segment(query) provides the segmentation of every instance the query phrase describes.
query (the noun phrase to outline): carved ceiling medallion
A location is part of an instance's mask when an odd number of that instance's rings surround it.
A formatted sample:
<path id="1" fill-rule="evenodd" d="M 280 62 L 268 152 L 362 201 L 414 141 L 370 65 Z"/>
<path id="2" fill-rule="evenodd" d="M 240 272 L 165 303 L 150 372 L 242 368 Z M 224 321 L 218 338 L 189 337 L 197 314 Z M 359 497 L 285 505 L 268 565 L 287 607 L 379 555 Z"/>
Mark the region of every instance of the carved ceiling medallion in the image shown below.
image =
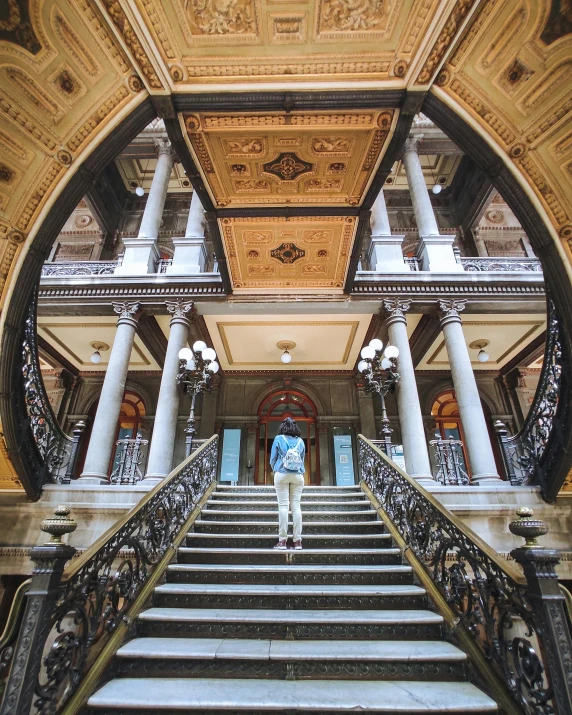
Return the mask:
<path id="1" fill-rule="evenodd" d="M 291 181 L 306 173 L 310 172 L 314 169 L 312 164 L 301 159 L 294 152 L 281 152 L 273 161 L 263 164 L 263 168 L 264 172 L 269 173 L 277 177 L 283 181 Z"/>
<path id="2" fill-rule="evenodd" d="M 280 246 L 270 251 L 270 256 L 278 260 L 284 264 L 292 264 L 296 261 L 305 256 L 306 252 L 302 249 L 298 248 L 294 243 L 282 243 Z"/>

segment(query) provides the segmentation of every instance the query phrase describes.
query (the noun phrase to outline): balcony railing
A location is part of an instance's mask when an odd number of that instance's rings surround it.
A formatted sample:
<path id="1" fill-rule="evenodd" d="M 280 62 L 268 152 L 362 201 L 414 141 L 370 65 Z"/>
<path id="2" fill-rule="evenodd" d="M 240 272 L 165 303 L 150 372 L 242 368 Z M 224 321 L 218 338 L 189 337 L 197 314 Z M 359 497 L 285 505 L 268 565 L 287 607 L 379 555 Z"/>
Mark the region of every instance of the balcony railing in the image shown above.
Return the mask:
<path id="1" fill-rule="evenodd" d="M 404 261 L 409 267 L 411 272 L 412 271 L 418 272 L 420 269 L 419 265 L 419 261 L 417 258 L 413 257 L 404 257 Z"/>
<path id="2" fill-rule="evenodd" d="M 113 261 L 93 261 L 85 262 L 81 261 L 73 262 L 49 263 L 45 263 L 42 268 L 42 277 L 56 276 L 109 275 L 113 275 L 119 262 L 117 259 Z"/>
<path id="3" fill-rule="evenodd" d="M 542 267 L 540 261 L 536 259 L 508 258 L 492 258 L 488 257 L 470 258 L 465 258 L 461 257 L 460 261 L 465 271 L 470 272 L 542 272 Z"/>
<path id="4" fill-rule="evenodd" d="M 173 259 L 171 258 L 169 259 L 162 259 L 158 261 L 157 266 L 157 273 L 166 273 L 169 266 L 172 265 Z"/>

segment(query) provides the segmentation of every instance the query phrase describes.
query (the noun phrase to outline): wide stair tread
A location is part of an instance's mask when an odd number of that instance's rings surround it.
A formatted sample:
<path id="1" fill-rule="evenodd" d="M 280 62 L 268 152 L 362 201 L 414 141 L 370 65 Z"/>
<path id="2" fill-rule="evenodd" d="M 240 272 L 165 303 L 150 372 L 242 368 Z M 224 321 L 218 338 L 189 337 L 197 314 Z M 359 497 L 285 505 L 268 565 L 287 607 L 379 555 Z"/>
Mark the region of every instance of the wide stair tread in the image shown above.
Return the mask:
<path id="1" fill-rule="evenodd" d="M 111 678 L 89 699 L 85 715 L 149 715 L 199 712 L 204 715 L 312 713 L 318 715 L 361 711 L 380 714 L 447 713 L 454 715 L 498 712 L 497 705 L 481 690 L 469 682 L 467 654 L 443 639 L 445 619 L 429 608 L 426 590 L 415 583 L 414 572 L 360 487 L 305 487 L 302 500 L 303 550 L 274 551 L 278 523 L 278 508 L 274 488 L 218 485 L 165 573 L 165 581 L 155 588 L 151 605 L 138 615 L 133 639 L 118 649 Z"/>
<path id="2" fill-rule="evenodd" d="M 318 681 L 305 680 L 295 681 L 264 679 L 230 679 L 124 678 L 110 681 L 88 700 L 89 707 L 122 708 L 127 712 L 136 708 L 145 708 L 149 710 L 200 711 L 210 710 L 256 712 L 290 710 L 297 712 L 351 712 L 356 710 L 375 713 L 475 713 L 496 712 L 497 706 L 491 699 L 470 683 L 378 681 L 348 681 L 344 680 Z"/>

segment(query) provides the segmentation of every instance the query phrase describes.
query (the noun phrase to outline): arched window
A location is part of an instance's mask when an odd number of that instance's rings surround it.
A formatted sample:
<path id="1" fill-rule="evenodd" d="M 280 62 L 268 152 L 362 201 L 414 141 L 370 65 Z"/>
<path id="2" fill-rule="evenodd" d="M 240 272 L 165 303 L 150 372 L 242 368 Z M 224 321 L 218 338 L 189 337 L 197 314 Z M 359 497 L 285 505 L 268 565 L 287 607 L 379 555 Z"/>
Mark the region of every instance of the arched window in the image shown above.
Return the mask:
<path id="1" fill-rule="evenodd" d="M 306 482 L 310 484 L 320 484 L 319 467 L 318 444 L 316 423 L 317 419 L 317 411 L 314 404 L 308 396 L 298 390 L 281 389 L 266 397 L 261 404 L 258 411 L 259 422 L 258 427 L 256 475 L 256 483 L 273 483 L 273 476 L 270 469 L 269 462 L 270 451 L 274 437 L 278 434 L 280 424 L 284 418 L 291 417 L 296 420 L 302 434 L 306 447 Z"/>
<path id="2" fill-rule="evenodd" d="M 451 437 L 456 440 L 463 440 L 463 467 L 469 475 L 469 463 L 466 452 L 464 435 L 460 417 L 458 405 L 454 389 L 448 389 L 438 395 L 433 404 L 431 411 L 436 423 L 436 432 L 444 439 Z"/>

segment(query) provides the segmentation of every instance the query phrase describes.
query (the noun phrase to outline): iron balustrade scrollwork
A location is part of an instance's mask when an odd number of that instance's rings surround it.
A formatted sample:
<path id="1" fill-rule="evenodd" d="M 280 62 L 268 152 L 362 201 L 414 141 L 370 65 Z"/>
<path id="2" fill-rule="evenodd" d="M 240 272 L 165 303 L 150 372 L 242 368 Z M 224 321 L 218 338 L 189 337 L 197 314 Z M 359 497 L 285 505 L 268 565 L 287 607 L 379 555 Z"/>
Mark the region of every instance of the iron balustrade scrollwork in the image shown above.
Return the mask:
<path id="1" fill-rule="evenodd" d="M 62 573 L 64 563 L 74 555 L 75 549 L 64 544 L 52 542 L 31 551 L 35 566 L 30 592 L 0 713 L 4 715 L 13 714 L 55 715 L 72 701 L 90 669 L 95 664 L 119 627 L 126 628 L 130 621 L 131 608 L 141 608 L 147 589 L 162 573 L 184 533 L 183 528 L 216 479 L 219 436 L 215 435 L 190 456 L 163 481 L 157 485 L 125 516 Z M 58 530 L 57 517 L 41 528 L 51 533 L 67 533 L 76 528 L 63 526 Z M 69 509 L 59 507 L 56 512 L 69 514 Z M 62 563 L 58 572 L 57 561 Z"/>
<path id="2" fill-rule="evenodd" d="M 547 469 L 547 451 L 557 425 L 562 424 L 565 414 L 560 414 L 567 409 L 567 400 L 560 401 L 563 366 L 563 351 L 559 325 L 553 301 L 548 298 L 548 318 L 544 359 L 542 370 L 534 399 L 524 424 L 516 435 L 510 436 L 504 424 L 500 420 L 495 423 L 507 476 L 513 485 L 522 485 L 540 482 Z"/>
<path id="3" fill-rule="evenodd" d="M 143 465 L 144 455 L 142 448 L 148 446 L 149 441 L 142 438 L 142 434 L 138 433 L 134 439 L 121 439 L 116 441 L 117 452 L 113 469 L 110 479 L 110 484 L 127 485 L 132 485 L 136 484 L 143 479 L 143 473 L 142 469 Z"/>
<path id="4" fill-rule="evenodd" d="M 430 446 L 435 448 L 434 454 L 436 466 L 435 480 L 440 483 L 446 486 L 468 486 L 470 481 L 469 477 L 464 467 L 463 448 L 463 442 L 460 440 L 455 440 L 451 435 L 447 440 L 443 440 L 440 434 L 436 433 L 436 439 L 429 442 Z"/>
<path id="5" fill-rule="evenodd" d="M 157 267 L 156 272 L 159 273 L 166 273 L 169 266 L 173 264 L 173 260 L 174 259 L 171 258 L 167 259 L 160 259 L 157 263 Z"/>
<path id="6" fill-rule="evenodd" d="M 415 272 L 419 272 L 420 270 L 420 265 L 419 260 L 415 257 L 404 256 L 404 261 L 409 267 L 410 271 Z"/>
<path id="7" fill-rule="evenodd" d="M 22 350 L 22 368 L 24 399 L 29 425 L 37 448 L 44 465 L 45 480 L 56 483 L 70 483 L 73 476 L 80 441 L 85 425 L 81 420 L 75 425 L 72 436 L 66 435 L 60 427 L 47 397 L 40 369 L 36 339 L 36 316 L 37 290 L 32 300 L 25 323 Z"/>
<path id="8" fill-rule="evenodd" d="M 102 275 L 113 275 L 120 261 L 116 260 L 112 261 L 86 261 L 50 263 L 45 263 L 42 268 L 41 277 L 59 276 L 78 276 L 89 275 L 93 276 Z"/>
<path id="9" fill-rule="evenodd" d="M 572 653 L 569 633 L 558 626 L 560 609 L 564 613 L 563 599 L 544 599 L 536 593 L 534 584 L 558 584 L 553 566 L 559 562 L 555 551 L 548 549 L 516 549 L 511 554 L 522 563 L 536 559 L 534 579 L 526 580 L 513 564 L 500 556 L 410 477 L 398 468 L 368 440 L 359 435 L 360 478 L 375 497 L 405 545 L 414 555 L 452 612 L 454 619 L 478 648 L 515 705 L 513 712 L 522 712 L 528 715 L 567 715 L 572 704 Z M 455 639 L 456 626 L 451 636 Z"/>
<path id="10" fill-rule="evenodd" d="M 466 272 L 532 272 L 537 273 L 542 272 L 542 266 L 540 261 L 536 259 L 508 258 L 489 258 L 485 257 L 473 258 L 467 258 L 461 257 L 460 262 Z"/>

